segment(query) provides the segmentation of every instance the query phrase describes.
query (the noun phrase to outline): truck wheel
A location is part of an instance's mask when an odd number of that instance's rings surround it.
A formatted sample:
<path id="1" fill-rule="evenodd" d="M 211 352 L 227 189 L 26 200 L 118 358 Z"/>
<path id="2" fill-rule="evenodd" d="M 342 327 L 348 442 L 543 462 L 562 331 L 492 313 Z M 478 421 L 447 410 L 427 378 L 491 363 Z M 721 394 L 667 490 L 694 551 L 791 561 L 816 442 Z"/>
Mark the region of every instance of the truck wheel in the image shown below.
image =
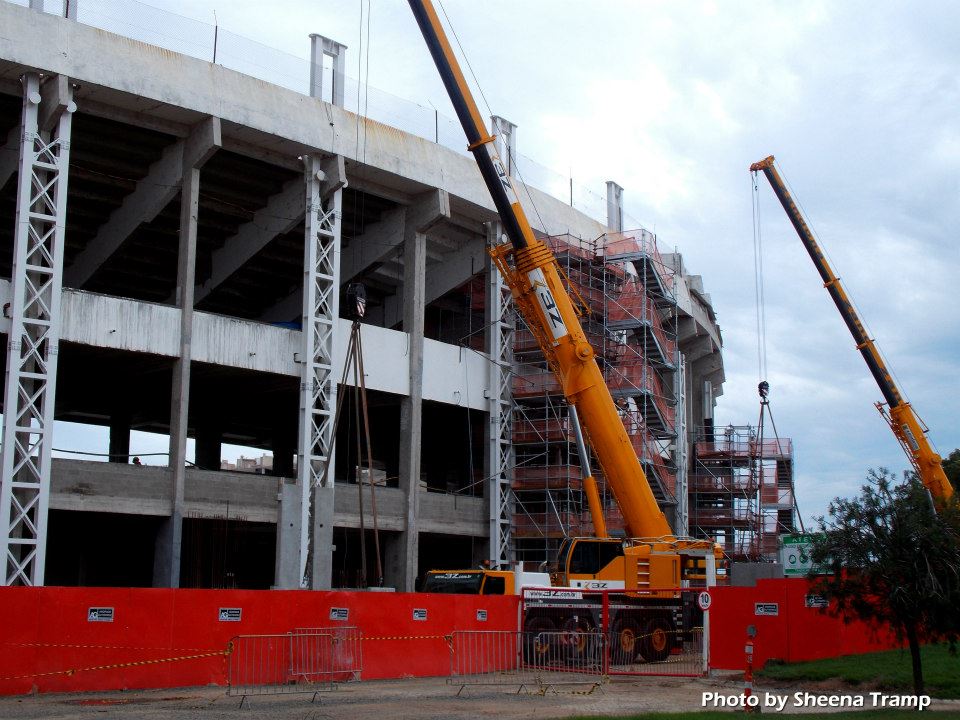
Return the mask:
<path id="1" fill-rule="evenodd" d="M 645 624 L 643 633 L 639 643 L 639 650 L 641 655 L 646 662 L 661 662 L 669 657 L 673 643 L 674 631 L 672 624 L 666 618 L 657 617 L 649 619 Z"/>
<path id="2" fill-rule="evenodd" d="M 574 662 L 579 665 L 593 656 L 595 645 L 595 640 L 593 636 L 594 626 L 588 618 L 581 616 L 570 616 L 562 622 L 559 636 L 564 659 L 569 662 Z"/>
<path id="3" fill-rule="evenodd" d="M 544 666 L 551 657 L 551 648 L 555 640 L 556 625 L 549 617 L 538 616 L 527 619 L 524 624 L 523 639 L 523 657 L 525 663 L 537 666 Z"/>
<path id="4" fill-rule="evenodd" d="M 625 617 L 617 620 L 613 626 L 611 642 L 611 663 L 615 665 L 627 665 L 632 664 L 638 652 L 638 646 L 639 626 L 633 618 Z"/>

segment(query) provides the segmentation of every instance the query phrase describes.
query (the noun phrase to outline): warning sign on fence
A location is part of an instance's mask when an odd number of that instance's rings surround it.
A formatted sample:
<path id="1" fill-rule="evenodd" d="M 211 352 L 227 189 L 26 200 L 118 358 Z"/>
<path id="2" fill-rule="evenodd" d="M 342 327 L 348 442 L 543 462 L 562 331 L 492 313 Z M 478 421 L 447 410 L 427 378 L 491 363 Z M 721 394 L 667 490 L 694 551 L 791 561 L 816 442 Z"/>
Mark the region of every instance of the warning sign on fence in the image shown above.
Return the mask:
<path id="1" fill-rule="evenodd" d="M 779 616 L 779 603 L 755 603 L 755 616 Z"/>
<path id="2" fill-rule="evenodd" d="M 114 622 L 114 607 L 90 607 L 88 610 L 87 622 Z"/>

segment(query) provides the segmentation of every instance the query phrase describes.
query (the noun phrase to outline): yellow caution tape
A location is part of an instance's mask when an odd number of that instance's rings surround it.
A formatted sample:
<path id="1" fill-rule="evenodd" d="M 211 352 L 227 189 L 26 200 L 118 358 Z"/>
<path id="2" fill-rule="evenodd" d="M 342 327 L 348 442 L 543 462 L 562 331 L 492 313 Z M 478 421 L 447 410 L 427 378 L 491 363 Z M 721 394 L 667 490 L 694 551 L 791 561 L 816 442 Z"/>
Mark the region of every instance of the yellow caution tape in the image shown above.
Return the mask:
<path id="1" fill-rule="evenodd" d="M 98 671 L 166 663 L 220 656 L 229 656 L 233 651 L 231 642 L 225 650 L 207 652 L 198 654 L 156 659 L 135 661 L 88 667 L 28 674 L 14 676 L 0 677 L 0 681 L 5 681 L 61 675 L 72 676 L 80 672 Z"/>
<path id="2" fill-rule="evenodd" d="M 0 643 L 2 645 L 17 647 L 52 648 L 104 649 L 130 650 L 143 651 L 168 651 L 172 649 L 167 647 L 139 647 L 108 645 L 80 644 L 48 643 Z M 208 652 L 210 648 L 172 648 L 178 650 L 192 652 Z"/>

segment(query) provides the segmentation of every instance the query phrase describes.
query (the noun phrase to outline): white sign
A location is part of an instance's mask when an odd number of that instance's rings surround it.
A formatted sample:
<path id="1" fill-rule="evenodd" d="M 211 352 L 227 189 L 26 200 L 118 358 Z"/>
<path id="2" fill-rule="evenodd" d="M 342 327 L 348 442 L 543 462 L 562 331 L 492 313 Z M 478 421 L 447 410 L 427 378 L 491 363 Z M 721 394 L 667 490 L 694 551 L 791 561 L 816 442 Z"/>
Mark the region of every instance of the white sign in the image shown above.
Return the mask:
<path id="1" fill-rule="evenodd" d="M 349 617 L 349 608 L 341 608 L 331 607 L 329 613 L 329 619 L 333 621 L 347 621 Z"/>
<path id="2" fill-rule="evenodd" d="M 576 599 L 578 600 L 583 598 L 583 593 L 578 591 L 571 590 L 549 589 L 528 589 L 524 591 L 525 598 L 538 599 Z"/>
<path id="3" fill-rule="evenodd" d="M 805 595 L 805 607 L 810 608 L 826 608 L 829 606 L 829 602 L 826 597 L 819 595 Z"/>
<path id="4" fill-rule="evenodd" d="M 805 535 L 781 535 L 780 559 L 785 577 L 796 576 L 806 576 L 813 568 L 810 555 L 811 551 L 811 544 L 809 536 Z"/>
<path id="5" fill-rule="evenodd" d="M 482 622 L 486 622 L 488 618 L 488 614 L 486 610 L 482 609 L 478 609 L 476 612 L 476 617 L 477 621 Z"/>
<path id="6" fill-rule="evenodd" d="M 114 607 L 90 607 L 88 610 L 88 622 L 114 622 Z"/>
<path id="7" fill-rule="evenodd" d="M 755 616 L 779 616 L 779 603 L 755 603 Z"/>
<path id="8" fill-rule="evenodd" d="M 708 610 L 710 608 L 712 600 L 711 596 L 708 591 L 703 591 L 699 593 L 697 600 L 699 608 L 704 611 Z"/>
<path id="9" fill-rule="evenodd" d="M 412 616 L 413 620 L 418 621 L 427 621 L 428 613 L 427 609 L 413 609 Z"/>
<path id="10" fill-rule="evenodd" d="M 241 621 L 242 613 L 242 608 L 219 608 L 219 614 L 218 618 L 219 622 L 237 622 Z"/>

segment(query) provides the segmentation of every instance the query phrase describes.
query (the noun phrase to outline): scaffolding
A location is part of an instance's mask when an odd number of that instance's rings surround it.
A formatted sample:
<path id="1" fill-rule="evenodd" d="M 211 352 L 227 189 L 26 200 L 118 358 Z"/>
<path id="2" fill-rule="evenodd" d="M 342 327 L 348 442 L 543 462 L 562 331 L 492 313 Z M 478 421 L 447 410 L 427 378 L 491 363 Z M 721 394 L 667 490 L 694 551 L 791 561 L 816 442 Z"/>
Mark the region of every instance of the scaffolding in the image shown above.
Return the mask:
<path id="1" fill-rule="evenodd" d="M 760 439 L 756 426 L 729 426 L 722 429 L 700 428 L 694 445 L 693 469 L 689 477 L 689 519 L 691 534 L 696 537 L 709 538 L 720 544 L 729 559 L 737 561 L 774 561 L 777 556 L 779 534 L 795 532 L 795 514 L 792 441 L 788 439 Z"/>
<path id="2" fill-rule="evenodd" d="M 673 376 L 679 364 L 674 269 L 662 261 L 654 235 L 645 230 L 606 234 L 591 242 L 568 235 L 547 238 L 578 311 L 584 332 L 594 350 L 631 441 L 659 503 L 668 512 L 676 503 L 676 469 L 672 452 L 675 444 L 676 410 Z M 513 394 L 515 407 L 512 438 L 517 458 L 511 485 L 516 502 L 512 528 L 519 560 L 538 562 L 551 559 L 564 537 L 591 535 L 594 531 L 583 492 L 580 466 L 566 402 L 554 373 L 549 370 L 532 332 L 523 324 L 515 333 Z M 623 532 L 623 519 L 605 483 L 599 463 L 591 457 L 607 525 L 611 533 Z"/>

